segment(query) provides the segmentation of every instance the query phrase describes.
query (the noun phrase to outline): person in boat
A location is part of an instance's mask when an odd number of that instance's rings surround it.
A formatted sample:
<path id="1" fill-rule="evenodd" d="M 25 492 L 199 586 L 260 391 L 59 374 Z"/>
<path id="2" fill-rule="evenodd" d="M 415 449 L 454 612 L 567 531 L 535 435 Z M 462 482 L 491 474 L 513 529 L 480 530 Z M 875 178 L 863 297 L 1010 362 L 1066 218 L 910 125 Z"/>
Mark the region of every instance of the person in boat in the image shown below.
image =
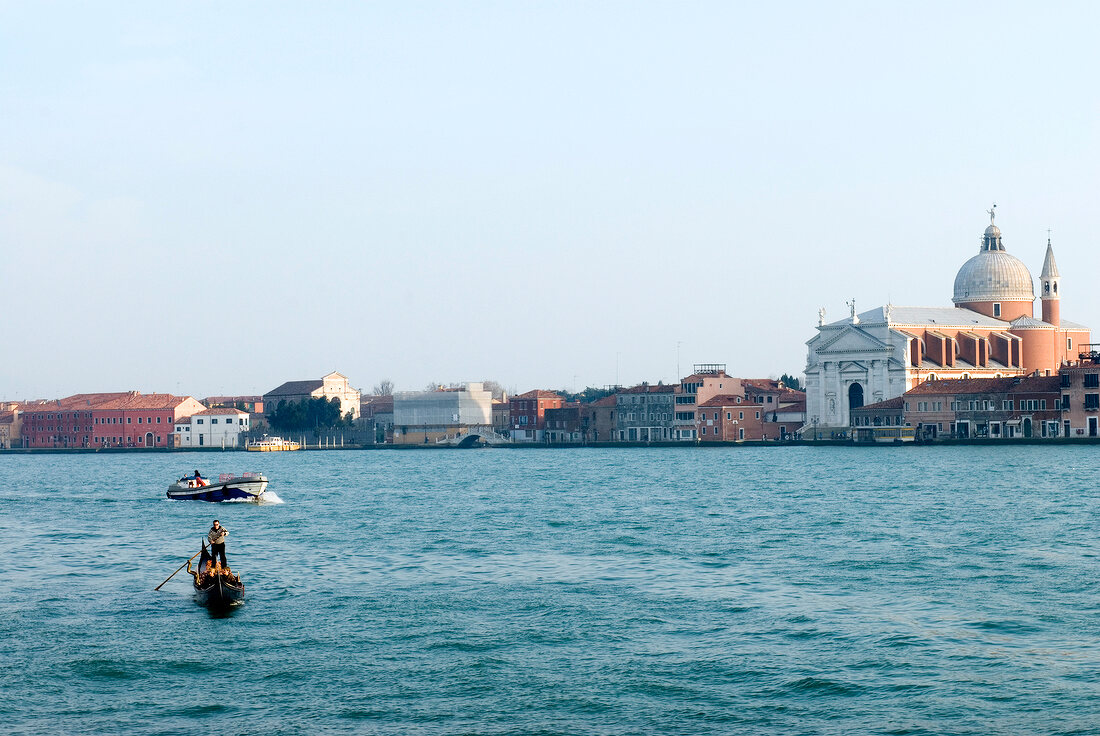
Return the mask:
<path id="1" fill-rule="evenodd" d="M 215 519 L 208 534 L 208 540 L 211 544 L 210 561 L 210 565 L 216 565 L 219 557 L 223 568 L 228 568 L 225 551 L 225 540 L 229 533 L 227 529 L 221 526 L 219 520 Z"/>
<path id="2" fill-rule="evenodd" d="M 204 479 L 202 477 L 198 469 L 194 470 L 194 477 L 197 486 L 206 486 L 210 484 Z"/>

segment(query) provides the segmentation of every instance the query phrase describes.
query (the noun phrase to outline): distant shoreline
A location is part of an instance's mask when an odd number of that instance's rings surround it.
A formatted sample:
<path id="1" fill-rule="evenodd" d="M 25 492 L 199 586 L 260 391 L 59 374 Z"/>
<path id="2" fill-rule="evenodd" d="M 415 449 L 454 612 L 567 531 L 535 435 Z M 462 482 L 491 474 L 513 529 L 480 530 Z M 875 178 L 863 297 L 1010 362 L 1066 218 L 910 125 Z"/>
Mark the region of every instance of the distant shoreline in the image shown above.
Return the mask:
<path id="1" fill-rule="evenodd" d="M 305 447 L 295 452 L 365 451 L 376 450 L 431 451 L 481 449 L 528 450 L 631 448 L 635 449 L 656 448 L 709 449 L 815 447 L 881 448 L 896 447 L 931 447 L 969 445 L 1000 447 L 1027 445 L 1091 446 L 1100 444 L 1100 437 L 1085 438 L 941 439 L 924 442 L 855 442 L 839 439 L 767 441 L 755 440 L 724 442 L 679 442 L 675 441 L 653 442 L 521 443 L 463 448 L 449 445 L 421 444 L 394 445 L 383 444 Z M 173 454 L 246 452 L 245 448 L 194 447 L 190 448 L 14 448 L 0 450 L 0 455 L 136 454 Z"/>

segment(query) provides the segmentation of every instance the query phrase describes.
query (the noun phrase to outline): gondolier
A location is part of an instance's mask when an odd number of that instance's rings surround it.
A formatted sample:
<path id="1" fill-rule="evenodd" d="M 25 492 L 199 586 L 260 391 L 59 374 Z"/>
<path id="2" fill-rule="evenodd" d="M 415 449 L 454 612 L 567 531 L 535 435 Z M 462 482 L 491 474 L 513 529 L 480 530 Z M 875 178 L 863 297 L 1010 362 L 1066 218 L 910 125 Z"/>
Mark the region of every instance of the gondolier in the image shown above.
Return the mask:
<path id="1" fill-rule="evenodd" d="M 221 526 L 219 520 L 215 519 L 208 534 L 208 540 L 211 546 L 211 550 L 210 554 L 212 563 L 216 564 L 220 556 L 221 566 L 228 567 L 225 551 L 225 540 L 229 533 L 227 529 Z"/>

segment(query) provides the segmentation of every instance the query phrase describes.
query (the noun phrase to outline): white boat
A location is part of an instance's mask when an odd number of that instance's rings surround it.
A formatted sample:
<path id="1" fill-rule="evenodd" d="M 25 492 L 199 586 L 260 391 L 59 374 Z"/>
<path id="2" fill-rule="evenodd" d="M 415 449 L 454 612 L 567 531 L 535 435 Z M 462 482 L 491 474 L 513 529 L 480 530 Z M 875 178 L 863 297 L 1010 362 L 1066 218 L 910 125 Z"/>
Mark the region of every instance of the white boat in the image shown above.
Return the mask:
<path id="1" fill-rule="evenodd" d="M 167 497 L 176 500 L 196 500 L 212 502 L 235 500 L 259 501 L 268 484 L 268 479 L 260 473 L 244 473 L 239 475 L 229 474 L 221 474 L 217 480 L 200 480 L 186 476 L 168 487 Z"/>
<path id="2" fill-rule="evenodd" d="M 277 436 L 270 436 L 265 434 L 261 439 L 250 441 L 245 448 L 249 451 L 261 451 L 265 452 L 274 451 L 292 451 L 300 449 L 300 443 L 283 439 Z"/>

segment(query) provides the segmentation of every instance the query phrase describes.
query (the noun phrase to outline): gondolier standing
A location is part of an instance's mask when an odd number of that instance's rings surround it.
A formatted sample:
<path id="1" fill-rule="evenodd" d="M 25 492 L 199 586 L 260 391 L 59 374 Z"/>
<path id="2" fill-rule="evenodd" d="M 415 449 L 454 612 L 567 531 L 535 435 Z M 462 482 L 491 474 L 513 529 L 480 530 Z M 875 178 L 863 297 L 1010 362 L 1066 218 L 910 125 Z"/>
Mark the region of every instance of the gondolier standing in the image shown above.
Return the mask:
<path id="1" fill-rule="evenodd" d="M 228 535 L 228 530 L 220 525 L 219 520 L 215 519 L 208 534 L 208 539 L 211 545 L 211 562 L 216 564 L 219 556 L 223 567 L 228 567 L 225 551 L 225 539 Z"/>

